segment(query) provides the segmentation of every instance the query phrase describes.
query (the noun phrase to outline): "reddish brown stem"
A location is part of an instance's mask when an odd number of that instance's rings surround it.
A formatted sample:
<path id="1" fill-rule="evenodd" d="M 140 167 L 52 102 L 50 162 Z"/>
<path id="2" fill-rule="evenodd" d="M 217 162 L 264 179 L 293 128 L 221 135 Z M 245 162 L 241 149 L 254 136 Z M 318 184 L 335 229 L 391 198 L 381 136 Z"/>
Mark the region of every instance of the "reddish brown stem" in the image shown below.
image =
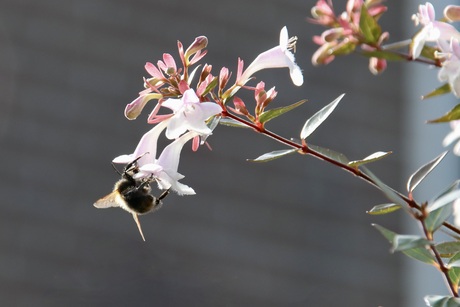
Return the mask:
<path id="1" fill-rule="evenodd" d="M 361 172 L 358 168 L 352 167 L 330 158 L 309 148 L 306 144 L 299 144 L 293 141 L 289 140 L 255 124 L 232 114 L 225 110 L 221 113 L 221 116 L 230 118 L 243 124 L 251 128 L 259 133 L 263 134 L 283 144 L 298 150 L 301 153 L 311 155 L 317 158 L 325 161 L 342 169 L 351 173 L 357 177 L 377 187 L 378 186 L 374 180 L 367 175 Z M 411 208 L 415 209 L 421 212 L 422 210 L 421 206 L 413 199 L 404 195 L 399 192 L 395 191 L 407 204 Z M 445 222 L 442 225 L 455 233 L 460 235 L 460 230 L 449 223 Z"/>

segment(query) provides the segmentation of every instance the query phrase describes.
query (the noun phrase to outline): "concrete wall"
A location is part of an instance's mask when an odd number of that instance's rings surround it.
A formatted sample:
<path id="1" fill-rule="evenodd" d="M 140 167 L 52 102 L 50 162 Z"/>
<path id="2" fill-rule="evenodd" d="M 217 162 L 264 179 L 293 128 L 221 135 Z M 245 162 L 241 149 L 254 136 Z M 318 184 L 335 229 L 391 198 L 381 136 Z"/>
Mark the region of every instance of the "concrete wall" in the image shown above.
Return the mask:
<path id="1" fill-rule="evenodd" d="M 401 174 L 400 90 L 399 85 L 401 66 L 393 64 L 383 76 L 374 77 L 368 72 L 366 60 L 355 56 L 338 60 L 325 68 L 313 68 L 309 60 L 316 47 L 310 37 L 323 30 L 304 21 L 315 1 L 244 1 L 114 0 L 110 1 L 2 0 L 0 4 L 0 157 L 2 162 L 0 192 L 0 304 L 7 306 L 398 306 L 402 298 L 400 265 L 403 255 L 390 255 L 388 244 L 370 225 L 373 221 L 399 231 L 398 214 L 392 217 L 370 217 L 364 211 L 386 200 L 381 193 L 349 174 L 310 157 L 292 156 L 265 164 L 251 164 L 245 160 L 283 146 L 254 133 L 220 126 L 209 140 L 214 151 L 184 149 L 179 170 L 187 177 L 182 181 L 197 190 L 197 196 L 169 196 L 159 213 L 140 217 L 147 243 L 142 242 L 131 217 L 120 210 L 96 210 L 91 204 L 109 191 L 118 177 L 110 165 L 111 158 L 132 151 L 146 129 L 145 116 L 131 123 L 123 118 L 123 108 L 142 88 L 145 61 L 157 62 L 165 51 L 176 55 L 176 40 L 188 45 L 198 34 L 209 37 L 207 62 L 213 64 L 216 72 L 224 65 L 235 72 L 237 56 L 249 63 L 258 53 L 276 45 L 280 29 L 286 24 L 291 35 L 298 35 L 297 61 L 304 70 L 305 84 L 300 89 L 292 86 L 286 70 L 262 72 L 256 76 L 279 91 L 276 103 L 283 105 L 307 98 L 309 102 L 283 119 L 267 126 L 281 135 L 295 137 L 307 118 L 343 92 L 348 93 L 332 116 L 311 138 L 312 143 L 343 152 L 352 159 L 357 159 L 379 150 L 394 150 L 393 156 L 372 166 L 372 170 L 393 186 L 402 190 L 405 174 Z M 396 30 L 400 19 L 397 3 L 388 3 L 393 12 L 384 18 L 387 29 Z"/>

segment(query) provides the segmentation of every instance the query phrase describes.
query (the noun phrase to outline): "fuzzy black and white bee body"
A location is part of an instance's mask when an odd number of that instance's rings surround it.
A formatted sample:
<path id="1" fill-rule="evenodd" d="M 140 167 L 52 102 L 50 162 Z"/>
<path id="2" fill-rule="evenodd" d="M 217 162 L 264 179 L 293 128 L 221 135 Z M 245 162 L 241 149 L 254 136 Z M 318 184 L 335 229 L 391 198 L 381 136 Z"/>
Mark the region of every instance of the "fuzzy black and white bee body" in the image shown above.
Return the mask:
<path id="1" fill-rule="evenodd" d="M 135 179 L 134 175 L 139 172 L 137 161 L 143 156 L 140 156 L 128 164 L 126 166 L 121 174 L 121 179 L 115 183 L 113 190 L 111 193 L 96 201 L 93 205 L 97 208 L 102 208 L 119 207 L 132 214 L 143 240 L 145 240 L 138 217 L 138 216 L 152 212 L 160 208 L 162 204 L 162 199 L 168 195 L 169 190 L 164 191 L 158 198 L 151 195 L 151 190 L 150 183 L 156 179 L 152 177 L 140 179 Z"/>

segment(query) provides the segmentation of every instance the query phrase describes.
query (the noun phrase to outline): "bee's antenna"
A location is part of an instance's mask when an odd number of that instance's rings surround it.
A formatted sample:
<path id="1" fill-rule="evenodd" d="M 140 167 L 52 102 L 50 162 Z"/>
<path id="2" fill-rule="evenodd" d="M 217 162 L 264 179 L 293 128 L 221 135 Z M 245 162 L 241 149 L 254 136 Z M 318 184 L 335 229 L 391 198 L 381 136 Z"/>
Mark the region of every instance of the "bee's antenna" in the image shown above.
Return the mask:
<path id="1" fill-rule="evenodd" d="M 111 164 L 114 170 L 121 176 L 122 175 L 119 170 L 115 167 L 115 166 L 113 162 Z"/>

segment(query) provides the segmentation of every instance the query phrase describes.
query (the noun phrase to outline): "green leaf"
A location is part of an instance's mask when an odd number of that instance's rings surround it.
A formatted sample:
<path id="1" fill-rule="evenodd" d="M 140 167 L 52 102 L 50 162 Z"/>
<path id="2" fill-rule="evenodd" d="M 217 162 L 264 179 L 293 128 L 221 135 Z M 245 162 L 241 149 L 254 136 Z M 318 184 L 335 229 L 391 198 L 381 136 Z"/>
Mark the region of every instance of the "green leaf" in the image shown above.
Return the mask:
<path id="1" fill-rule="evenodd" d="M 349 54 L 355 50 L 357 45 L 356 42 L 350 42 L 346 43 L 342 43 L 329 49 L 330 56 L 331 55 L 338 56 L 342 55 L 346 55 Z"/>
<path id="2" fill-rule="evenodd" d="M 460 266 L 459 268 L 460 262 L 460 253 L 457 253 L 450 259 L 448 265 L 449 265 L 449 269 L 448 274 L 450 279 L 452 283 L 458 287 L 460 280 Z"/>
<path id="3" fill-rule="evenodd" d="M 248 126 L 241 123 L 231 118 L 225 117 L 224 117 L 220 119 L 219 124 L 221 124 L 225 126 L 228 126 L 242 128 L 249 128 Z"/>
<path id="4" fill-rule="evenodd" d="M 451 215 L 453 211 L 453 207 L 451 202 L 451 205 L 449 205 L 443 206 L 429 213 L 429 214 L 425 221 L 427 230 L 431 233 L 435 232 Z"/>
<path id="5" fill-rule="evenodd" d="M 315 145 L 311 144 L 307 145 L 311 150 L 321 154 L 335 161 L 339 162 L 343 164 L 348 164 L 349 162 L 348 158 L 343 154 L 332 150 Z"/>
<path id="6" fill-rule="evenodd" d="M 265 123 L 271 120 L 272 119 L 277 117 L 291 110 L 292 110 L 306 102 L 308 100 L 302 100 L 288 106 L 268 110 L 264 112 L 259 115 L 259 122 L 261 123 Z"/>
<path id="7" fill-rule="evenodd" d="M 371 210 L 367 211 L 366 213 L 373 215 L 381 215 L 391 213 L 400 209 L 401 209 L 401 206 L 393 203 L 386 203 L 388 204 L 383 204 L 374 206 Z"/>
<path id="8" fill-rule="evenodd" d="M 204 97 L 206 95 L 213 89 L 217 86 L 218 82 L 218 77 L 214 77 L 212 80 L 207 86 L 201 95 L 202 96 Z"/>
<path id="9" fill-rule="evenodd" d="M 447 151 L 441 154 L 434 159 L 429 162 L 418 169 L 415 173 L 411 175 L 407 183 L 407 190 L 408 192 L 412 192 L 423 179 L 434 169 L 445 156 L 447 153 Z"/>
<path id="10" fill-rule="evenodd" d="M 409 257 L 431 265 L 436 264 L 436 262 L 433 256 L 432 255 L 426 248 L 422 247 L 418 247 L 416 248 L 409 249 L 407 250 L 403 250 L 402 253 Z M 397 234 L 379 225 L 375 224 L 371 225 L 373 226 L 393 245 L 394 245 L 394 241 Z"/>
<path id="11" fill-rule="evenodd" d="M 453 206 L 446 202 L 446 205 L 442 206 L 437 209 L 433 210 L 428 216 L 426 220 L 427 229 L 432 232 L 437 230 L 443 223 L 445 221 L 449 218 L 453 210 Z M 433 204 L 442 197 L 458 189 L 460 182 L 460 180 L 456 180 L 456 181 L 429 202 L 428 204 Z"/>
<path id="12" fill-rule="evenodd" d="M 356 167 L 364 164 L 373 162 L 382 159 L 393 152 L 389 151 L 391 152 L 383 152 L 379 151 L 379 152 L 374 153 L 361 160 L 352 161 L 348 163 L 349 166 Z"/>
<path id="13" fill-rule="evenodd" d="M 360 20 L 359 25 L 361 31 L 365 39 L 365 42 L 368 43 L 372 44 L 373 43 L 377 43 L 381 34 L 381 29 L 380 27 L 374 18 L 369 13 L 366 6 L 363 5 L 361 8 Z"/>
<path id="14" fill-rule="evenodd" d="M 385 194 L 385 196 L 395 204 L 399 205 L 403 208 L 408 209 L 408 206 L 404 199 L 395 191 L 391 188 L 389 187 L 385 184 L 373 174 L 370 170 L 363 166 L 362 168 L 364 173 L 370 177 L 376 186 L 377 187 Z"/>
<path id="15" fill-rule="evenodd" d="M 427 306 L 434 307 L 459 307 L 460 305 L 460 299 L 450 296 L 430 295 L 424 297 L 425 303 L 426 301 Z"/>
<path id="16" fill-rule="evenodd" d="M 446 94 L 451 92 L 451 88 L 448 82 L 440 87 L 437 88 L 431 92 L 427 94 L 422 96 L 422 100 L 423 100 Z"/>
<path id="17" fill-rule="evenodd" d="M 442 208 L 446 206 L 451 206 L 456 199 L 460 198 L 460 190 L 455 190 L 444 195 L 439 198 L 432 203 L 429 203 L 427 207 L 427 211 L 431 213 L 432 212 L 440 208 Z"/>
<path id="18" fill-rule="evenodd" d="M 393 251 L 403 251 L 415 248 L 424 248 L 429 245 L 430 245 L 430 241 L 420 236 L 414 235 L 395 235 L 394 239 L 393 240 Z"/>
<path id="19" fill-rule="evenodd" d="M 374 57 L 391 61 L 400 61 L 407 60 L 406 57 L 400 54 L 395 53 L 391 51 L 388 51 L 382 50 L 380 51 L 362 51 L 361 54 L 367 57 Z"/>
<path id="20" fill-rule="evenodd" d="M 248 159 L 248 161 L 255 162 L 266 162 L 274 160 L 289 154 L 295 153 L 298 150 L 296 149 L 290 149 L 288 150 L 281 150 L 275 151 L 268 153 L 262 155 L 255 159 Z"/>
<path id="21" fill-rule="evenodd" d="M 447 258 L 451 257 L 456 254 L 460 252 L 460 242 L 458 241 L 448 241 L 450 242 L 445 242 L 437 244 L 436 247 L 437 251 L 439 252 L 442 257 Z"/>
<path id="22" fill-rule="evenodd" d="M 460 104 L 457 104 L 456 106 L 444 115 L 443 116 L 433 120 L 428 121 L 428 123 L 440 123 L 447 122 L 460 119 Z"/>
<path id="23" fill-rule="evenodd" d="M 424 45 L 423 50 L 422 48 L 421 56 L 425 58 L 430 59 L 434 61 L 437 61 L 438 59 L 436 56 L 435 52 L 438 51 L 439 53 L 440 49 L 439 48 L 432 46 L 428 45 Z"/>
<path id="24" fill-rule="evenodd" d="M 342 94 L 337 98 L 329 104 L 323 108 L 310 118 L 307 120 L 302 129 L 300 135 L 301 139 L 306 139 L 311 133 L 315 131 L 317 127 L 321 125 L 321 124 L 332 112 L 343 97 L 346 94 Z"/>

